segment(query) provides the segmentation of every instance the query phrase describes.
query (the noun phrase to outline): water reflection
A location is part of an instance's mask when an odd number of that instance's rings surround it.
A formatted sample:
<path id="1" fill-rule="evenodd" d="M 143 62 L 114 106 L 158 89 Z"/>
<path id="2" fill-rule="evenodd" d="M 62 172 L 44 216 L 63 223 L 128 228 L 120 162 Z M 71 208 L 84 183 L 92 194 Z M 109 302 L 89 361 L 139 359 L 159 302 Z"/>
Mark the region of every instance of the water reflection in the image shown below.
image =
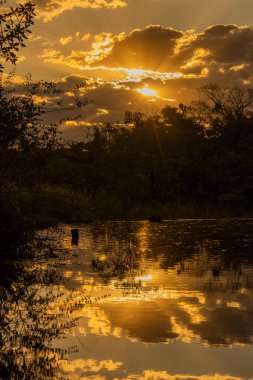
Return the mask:
<path id="1" fill-rule="evenodd" d="M 252 363 L 253 345 L 253 220 L 221 220 L 217 221 L 169 221 L 158 225 L 147 222 L 111 222 L 80 226 L 64 226 L 63 243 L 67 250 L 65 256 L 48 263 L 31 264 L 20 269 L 13 265 L 7 270 L 2 266 L 3 273 L 9 273 L 9 280 L 3 274 L 0 286 L 3 315 L 1 321 L 2 364 L 0 378 L 21 379 L 25 378 L 100 379 L 236 379 L 253 377 Z M 71 245 L 71 231 L 74 227 L 79 229 L 79 245 Z M 21 377 L 26 372 L 29 376 Z"/>
<path id="2" fill-rule="evenodd" d="M 93 276 L 93 289 L 96 293 L 100 287 L 110 289 L 111 297 L 99 305 L 99 319 L 95 311 L 91 318 L 95 318 L 95 322 L 89 321 L 89 324 L 98 326 L 94 334 L 102 335 L 111 334 L 115 331 L 122 337 L 147 343 L 168 342 L 175 340 L 186 342 L 200 341 L 206 345 L 231 346 L 241 344 L 252 344 L 253 334 L 252 320 L 253 306 L 253 292 L 252 259 L 253 225 L 250 220 L 239 221 L 233 220 L 227 221 L 186 221 L 166 222 L 160 225 L 155 225 L 148 222 L 102 223 L 81 229 L 81 245 L 78 251 L 79 255 L 90 249 L 93 254 L 89 255 L 92 269 L 97 275 Z M 72 281 L 78 277 L 74 270 L 70 276 Z M 79 284 L 83 281 L 79 266 Z M 82 270 L 87 274 L 87 267 Z"/>
<path id="3" fill-rule="evenodd" d="M 251 360 L 253 352 L 252 345 L 253 336 L 252 319 L 253 303 L 252 268 L 253 222 L 249 220 L 223 220 L 217 221 L 171 221 L 158 225 L 146 222 L 119 222 L 97 223 L 91 226 L 78 226 L 80 234 L 79 246 L 71 249 L 72 254 L 76 259 L 68 269 L 67 277 L 71 286 L 81 289 L 85 288 L 100 301 L 84 311 L 79 321 L 75 334 L 85 341 L 90 350 L 79 355 L 70 355 L 68 361 L 62 363 L 62 374 L 71 373 L 71 379 L 90 378 L 107 379 L 239 379 L 252 377 L 253 373 Z M 105 291 L 110 296 L 102 300 L 98 297 Z M 69 228 L 66 226 L 66 235 L 69 236 Z"/>

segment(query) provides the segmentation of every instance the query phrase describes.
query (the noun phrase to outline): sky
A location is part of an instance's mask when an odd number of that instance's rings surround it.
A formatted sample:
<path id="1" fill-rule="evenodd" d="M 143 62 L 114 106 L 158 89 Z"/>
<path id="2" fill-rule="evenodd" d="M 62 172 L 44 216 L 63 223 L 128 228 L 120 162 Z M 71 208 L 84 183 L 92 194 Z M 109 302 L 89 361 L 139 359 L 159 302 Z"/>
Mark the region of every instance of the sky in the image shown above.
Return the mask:
<path id="1" fill-rule="evenodd" d="M 33 80 L 55 80 L 63 90 L 66 97 L 71 98 L 75 84 L 82 85 L 82 94 L 90 100 L 79 120 L 67 120 L 62 127 L 66 136 L 70 138 L 79 138 L 86 126 L 109 121 L 114 122 L 121 122 L 125 111 L 138 111 L 153 115 L 157 114 L 161 108 L 167 105 L 176 106 L 180 101 L 187 104 L 198 95 L 198 88 L 205 84 L 216 83 L 222 86 L 253 86 L 253 7 L 252 0 L 34 0 L 37 15 L 31 36 L 26 47 L 20 51 L 20 59 L 16 69 L 16 76 L 22 77 L 30 73 Z M 7 4 L 15 2 L 20 0 L 10 0 Z"/>

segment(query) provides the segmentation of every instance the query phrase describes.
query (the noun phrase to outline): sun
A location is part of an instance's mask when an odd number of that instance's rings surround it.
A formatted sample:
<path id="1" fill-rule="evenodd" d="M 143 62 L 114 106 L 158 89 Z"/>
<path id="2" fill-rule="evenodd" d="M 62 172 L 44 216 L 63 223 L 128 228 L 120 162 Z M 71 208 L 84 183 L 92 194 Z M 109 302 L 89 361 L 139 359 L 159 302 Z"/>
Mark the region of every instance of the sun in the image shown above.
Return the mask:
<path id="1" fill-rule="evenodd" d="M 145 87 L 144 88 L 138 89 L 136 91 L 145 96 L 157 96 L 157 92 L 155 90 Z"/>

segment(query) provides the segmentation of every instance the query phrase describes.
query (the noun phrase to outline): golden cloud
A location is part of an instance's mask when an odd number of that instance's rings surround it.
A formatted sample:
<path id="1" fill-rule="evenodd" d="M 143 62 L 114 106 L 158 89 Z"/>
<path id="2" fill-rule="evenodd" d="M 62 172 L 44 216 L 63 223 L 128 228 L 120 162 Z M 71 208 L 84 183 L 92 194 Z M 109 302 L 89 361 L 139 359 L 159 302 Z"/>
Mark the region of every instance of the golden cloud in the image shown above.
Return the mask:
<path id="1" fill-rule="evenodd" d="M 62 37 L 59 39 L 59 43 L 62 45 L 66 45 L 70 43 L 71 41 L 72 43 L 73 37 L 71 36 L 67 36 L 69 37 Z"/>
<path id="2" fill-rule="evenodd" d="M 210 81 L 227 77 L 227 84 L 231 78 L 237 82 L 242 78 L 244 83 L 252 77 L 253 59 L 253 28 L 248 26 L 228 25 L 216 25 L 208 27 L 204 32 L 198 33 L 192 30 L 183 32 L 170 28 L 165 28 L 158 25 L 151 25 L 143 29 L 133 30 L 130 34 L 122 33 L 114 35 L 110 33 L 101 33 L 93 36 L 89 34 L 80 39 L 81 43 L 89 43 L 90 47 L 85 50 L 80 49 L 67 52 L 53 49 L 44 49 L 40 56 L 44 58 L 46 62 L 63 65 L 82 70 L 100 70 L 107 79 L 110 71 L 121 80 L 124 78 L 131 81 L 139 81 L 146 77 L 158 78 L 162 80 L 172 79 L 176 77 L 201 78 L 206 78 Z M 60 40 L 64 44 L 71 41 L 69 36 L 67 41 L 64 37 Z M 233 82 L 234 86 L 239 84 Z"/>
<path id="3" fill-rule="evenodd" d="M 221 375 L 217 374 L 213 375 L 208 375 L 196 376 L 189 374 L 188 375 L 178 374 L 174 375 L 170 374 L 166 371 L 145 370 L 141 375 L 135 374 L 131 374 L 130 376 L 124 377 L 124 379 L 123 380 L 156 380 L 243 380 L 239 377 L 229 376 L 225 375 Z"/>
<path id="4" fill-rule="evenodd" d="M 96 61 L 91 64 L 102 65 L 109 67 L 126 67 L 130 69 L 135 69 L 160 71 L 167 72 L 171 70 L 170 58 L 173 56 L 177 41 L 179 39 L 183 36 L 183 32 L 170 28 L 164 28 L 158 25 L 151 25 L 143 29 L 138 29 L 133 31 L 128 35 L 122 35 L 117 39 L 114 38 L 112 47 L 106 57 L 102 56 L 98 57 Z"/>
<path id="5" fill-rule="evenodd" d="M 122 33 L 118 35 L 114 36 L 110 33 L 100 33 L 102 34 L 95 35 L 93 39 L 93 41 L 91 45 L 91 50 L 84 53 L 84 62 L 82 63 L 85 63 L 89 65 L 93 65 L 109 56 L 112 52 L 114 45 L 121 41 L 125 39 L 125 33 Z"/>
<path id="6" fill-rule="evenodd" d="M 34 2 L 37 6 L 37 16 L 42 19 L 46 22 L 50 21 L 64 12 L 73 10 L 75 8 L 86 8 L 97 9 L 101 8 L 114 9 L 127 6 L 127 0 L 35 0 Z"/>
<path id="7" fill-rule="evenodd" d="M 248 65 L 253 65 L 253 28 L 248 26 L 228 25 L 214 25 L 209 27 L 202 33 L 197 33 L 193 30 L 184 32 L 169 28 L 164 28 L 160 26 L 152 25 L 140 30 L 134 30 L 128 35 L 121 35 L 121 39 L 111 38 L 110 48 L 106 54 L 97 54 L 96 59 L 90 62 L 91 66 L 98 65 L 114 68 L 123 67 L 130 69 L 134 69 L 149 70 L 163 72 L 181 72 L 187 75 L 191 74 L 196 76 L 203 75 L 207 76 L 210 72 L 217 71 L 223 66 L 227 71 L 232 67 L 239 67 L 240 71 Z"/>

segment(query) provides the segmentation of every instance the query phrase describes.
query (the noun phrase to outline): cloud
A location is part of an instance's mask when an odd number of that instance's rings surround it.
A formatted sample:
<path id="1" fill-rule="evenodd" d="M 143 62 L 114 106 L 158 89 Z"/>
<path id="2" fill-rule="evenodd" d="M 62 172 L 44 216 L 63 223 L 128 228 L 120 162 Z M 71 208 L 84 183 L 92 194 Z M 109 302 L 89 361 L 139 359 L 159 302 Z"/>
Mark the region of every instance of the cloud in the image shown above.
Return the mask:
<path id="1" fill-rule="evenodd" d="M 142 374 L 132 374 L 125 378 L 125 380 L 135 379 L 136 380 L 241 380 L 241 378 L 232 376 L 220 375 L 217 374 L 213 375 L 208 375 L 196 376 L 191 374 L 183 375 L 185 374 L 181 374 L 171 375 L 173 374 L 166 372 L 168 371 L 158 371 L 152 370 L 148 369 L 150 370 L 144 370 Z"/>
<path id="2" fill-rule="evenodd" d="M 70 106 L 73 101 L 74 89 L 78 86 L 80 95 L 91 100 L 82 110 L 72 111 L 67 111 L 60 114 L 60 119 L 68 118 L 60 127 L 66 139 L 72 138 L 76 140 L 84 139 L 85 135 L 85 131 L 89 127 L 110 121 L 122 123 L 125 111 L 128 110 L 133 112 L 138 111 L 145 112 L 148 114 L 157 114 L 160 108 L 172 103 L 170 99 L 164 99 L 158 96 L 144 96 L 136 90 L 148 86 L 162 86 L 161 81 L 147 80 L 140 82 L 128 82 L 120 84 L 117 82 L 105 82 L 87 77 L 81 76 L 68 76 L 58 81 L 57 86 L 62 92 L 62 96 L 64 99 L 64 107 Z M 53 105 L 59 101 L 59 96 L 55 95 L 46 101 Z M 50 121 L 57 123 L 59 115 L 56 111 L 55 115 L 50 113 Z M 78 114 L 81 114 L 80 118 L 76 119 Z"/>
<path id="3" fill-rule="evenodd" d="M 46 62 L 62 67 L 64 72 L 66 67 L 73 72 L 83 74 L 79 76 L 69 76 L 62 85 L 67 93 L 75 82 L 85 79 L 85 95 L 94 102 L 87 106 L 84 118 L 80 120 L 91 124 L 109 121 L 117 121 L 121 122 L 125 111 L 139 111 L 151 114 L 158 113 L 160 109 L 166 105 L 176 104 L 180 102 L 188 103 L 199 95 L 195 89 L 212 82 L 224 87 L 243 86 L 253 86 L 253 28 L 249 26 L 240 26 L 231 24 L 225 25 L 211 25 L 199 34 L 193 30 L 183 31 L 152 25 L 143 29 L 133 30 L 130 34 L 122 33 L 114 35 L 110 33 L 102 33 L 95 35 L 88 34 L 83 40 L 83 34 L 73 35 L 73 39 L 67 44 L 56 43 L 52 46 L 45 46 L 39 57 Z M 66 126 L 69 132 L 79 129 L 81 136 L 81 124 Z"/>
<path id="4" fill-rule="evenodd" d="M 132 81 L 134 76 L 138 79 L 150 76 L 166 80 L 174 73 L 185 77 L 205 78 L 211 81 L 226 79 L 227 83 L 232 79 L 236 85 L 238 82 L 252 81 L 253 57 L 253 28 L 248 26 L 241 26 L 231 24 L 210 26 L 201 33 L 192 30 L 183 32 L 170 28 L 166 28 L 156 25 L 151 25 L 143 29 L 133 30 L 130 34 L 122 33 L 114 35 L 110 33 L 101 33 L 93 36 L 89 35 L 81 42 L 86 44 L 86 49 L 73 49 L 68 52 L 59 50 L 57 55 L 48 49 L 43 51 L 41 55 L 47 62 L 65 65 L 76 69 L 89 70 L 101 69 L 122 72 Z M 63 37 L 62 42 L 67 43 L 70 39 L 66 41 Z"/>
<path id="5" fill-rule="evenodd" d="M 69 37 L 62 37 L 59 39 L 59 43 L 62 45 L 67 45 L 72 42 L 73 38 L 72 36 L 67 36 Z"/>
<path id="6" fill-rule="evenodd" d="M 173 29 L 153 25 L 141 30 L 135 30 L 126 36 L 121 35 L 121 39 L 112 38 L 108 47 L 110 47 L 106 56 L 96 57 L 91 65 L 100 65 L 108 67 L 126 67 L 132 69 L 140 69 L 164 72 L 180 72 L 185 75 L 208 76 L 209 73 L 227 71 L 236 67 L 238 71 L 250 74 L 252 63 L 253 65 L 253 28 L 248 26 L 228 25 L 216 25 L 208 27 L 203 33 L 197 33 L 194 31 L 186 31 L 184 32 Z"/>
<path id="7" fill-rule="evenodd" d="M 235 66 L 243 68 L 253 64 L 253 28 L 248 26 L 228 25 L 215 25 L 209 27 L 202 33 L 197 34 L 193 32 L 181 43 L 176 56 L 174 57 L 176 62 L 187 72 L 191 72 L 191 69 L 197 67 L 201 68 L 205 67 L 211 71 L 215 70 L 220 72 L 222 68 L 225 72 Z"/>
<path id="8" fill-rule="evenodd" d="M 37 17 L 42 18 L 44 22 L 50 21 L 64 12 L 72 10 L 75 8 L 83 8 L 88 9 L 86 8 L 97 9 L 101 8 L 114 9 L 124 7 L 128 4 L 126 0 L 34 0 L 34 2 L 37 6 Z"/>
<path id="9" fill-rule="evenodd" d="M 171 28 L 164 28 L 158 25 L 151 25 L 143 29 L 138 29 L 133 31 L 127 36 L 121 36 L 121 38 L 116 39 L 112 39 L 113 47 L 111 45 L 107 57 L 97 57 L 97 60 L 92 61 L 92 64 L 100 65 L 110 67 L 126 67 L 130 69 L 145 69 L 157 71 L 171 71 L 170 63 L 170 59 L 173 55 L 177 40 L 183 36 L 183 33 Z"/>

